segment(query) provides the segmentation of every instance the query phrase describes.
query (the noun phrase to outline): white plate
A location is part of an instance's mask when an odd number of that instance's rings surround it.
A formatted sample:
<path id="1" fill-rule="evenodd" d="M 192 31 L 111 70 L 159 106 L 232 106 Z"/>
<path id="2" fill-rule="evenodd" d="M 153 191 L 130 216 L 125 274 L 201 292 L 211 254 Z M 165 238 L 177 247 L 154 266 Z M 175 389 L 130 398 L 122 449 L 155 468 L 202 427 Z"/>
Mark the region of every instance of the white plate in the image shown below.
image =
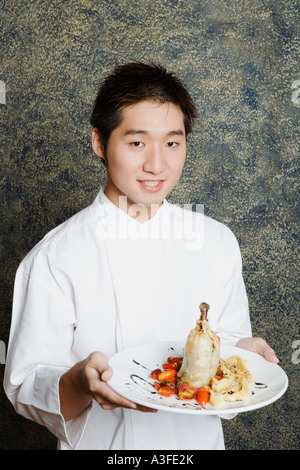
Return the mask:
<path id="1" fill-rule="evenodd" d="M 247 400 L 236 402 L 225 402 L 217 408 L 208 403 L 205 407 L 199 406 L 195 400 L 186 402 L 178 399 L 175 395 L 171 397 L 161 397 L 154 388 L 154 381 L 150 377 L 151 371 L 157 368 L 162 368 L 162 364 L 166 362 L 169 356 L 179 357 L 183 355 L 184 342 L 158 342 L 122 351 L 110 358 L 109 362 L 114 371 L 113 377 L 108 383 L 113 390 L 124 397 L 138 404 L 160 410 L 189 414 L 229 414 L 250 411 L 263 407 L 279 399 L 287 389 L 288 379 L 286 374 L 281 367 L 274 363 L 269 362 L 259 355 L 240 348 L 225 346 L 221 346 L 220 358 L 225 359 L 233 355 L 237 355 L 244 358 L 248 361 L 249 370 L 256 382 L 251 384 L 250 396 Z"/>

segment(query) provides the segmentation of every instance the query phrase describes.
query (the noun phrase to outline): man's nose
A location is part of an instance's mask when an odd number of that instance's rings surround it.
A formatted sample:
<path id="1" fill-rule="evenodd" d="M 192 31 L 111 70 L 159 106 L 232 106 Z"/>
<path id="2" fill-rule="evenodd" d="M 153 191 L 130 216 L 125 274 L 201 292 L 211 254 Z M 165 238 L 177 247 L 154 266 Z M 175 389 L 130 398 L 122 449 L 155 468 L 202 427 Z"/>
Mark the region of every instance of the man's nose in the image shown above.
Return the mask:
<path id="1" fill-rule="evenodd" d="M 144 163 L 144 171 L 150 172 L 154 174 L 158 174 L 162 172 L 163 171 L 165 166 L 163 149 L 159 146 L 153 146 L 153 147 L 149 149 L 146 155 Z"/>

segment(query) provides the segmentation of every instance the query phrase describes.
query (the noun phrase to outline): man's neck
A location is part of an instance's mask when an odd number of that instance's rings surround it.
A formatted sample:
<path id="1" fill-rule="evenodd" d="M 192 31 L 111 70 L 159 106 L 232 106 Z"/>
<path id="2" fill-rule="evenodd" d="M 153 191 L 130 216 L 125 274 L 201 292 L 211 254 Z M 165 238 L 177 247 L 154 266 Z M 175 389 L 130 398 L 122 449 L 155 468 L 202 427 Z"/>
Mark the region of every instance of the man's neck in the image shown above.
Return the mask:
<path id="1" fill-rule="evenodd" d="M 141 224 L 146 222 L 152 218 L 157 212 L 163 203 L 163 202 L 155 204 L 145 205 L 140 203 L 136 203 L 130 200 L 127 196 L 123 195 L 118 195 L 115 193 L 108 190 L 110 189 L 106 187 L 104 190 L 104 194 L 112 203 L 129 216 Z"/>

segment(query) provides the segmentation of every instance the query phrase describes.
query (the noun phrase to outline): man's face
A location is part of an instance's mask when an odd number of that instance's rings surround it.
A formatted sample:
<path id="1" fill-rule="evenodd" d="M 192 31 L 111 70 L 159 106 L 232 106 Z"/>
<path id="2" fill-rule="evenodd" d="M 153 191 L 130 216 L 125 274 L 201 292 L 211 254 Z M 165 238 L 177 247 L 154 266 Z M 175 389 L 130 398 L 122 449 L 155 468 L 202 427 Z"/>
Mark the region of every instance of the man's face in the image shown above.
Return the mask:
<path id="1" fill-rule="evenodd" d="M 186 153 L 186 139 L 183 112 L 172 103 L 162 104 L 149 101 L 144 101 L 127 107 L 122 112 L 122 120 L 120 125 L 112 132 L 108 142 L 106 155 L 107 169 L 107 182 L 105 190 L 105 194 L 115 205 L 119 206 L 119 196 L 127 196 L 128 210 L 132 204 L 140 204 L 149 207 L 153 204 L 160 204 L 179 179 L 184 164 Z M 103 158 L 103 153 L 99 154 L 93 145 L 94 151 Z"/>

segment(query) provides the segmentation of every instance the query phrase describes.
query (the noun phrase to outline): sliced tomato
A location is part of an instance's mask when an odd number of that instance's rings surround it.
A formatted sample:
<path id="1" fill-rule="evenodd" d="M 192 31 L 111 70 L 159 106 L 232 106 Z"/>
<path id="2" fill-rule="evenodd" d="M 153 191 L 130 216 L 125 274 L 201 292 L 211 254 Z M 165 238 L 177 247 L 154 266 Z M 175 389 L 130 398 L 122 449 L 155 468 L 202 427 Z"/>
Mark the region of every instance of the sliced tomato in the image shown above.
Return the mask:
<path id="1" fill-rule="evenodd" d="M 185 382 L 181 382 L 178 386 L 177 391 L 178 395 L 181 400 L 190 400 L 196 397 L 197 392 L 197 388 L 192 386 Z"/>
<path id="2" fill-rule="evenodd" d="M 168 379 L 168 380 L 161 382 L 160 383 L 161 387 L 166 386 L 170 387 L 175 390 L 176 390 L 176 379 Z"/>
<path id="3" fill-rule="evenodd" d="M 162 372 L 161 369 L 156 369 L 152 371 L 150 375 L 150 378 L 157 380 L 158 379 L 158 375 Z"/>
<path id="4" fill-rule="evenodd" d="M 199 405 L 203 406 L 207 404 L 209 401 L 210 396 L 209 392 L 203 387 L 200 387 L 197 393 L 196 398 L 197 401 Z"/>
<path id="5" fill-rule="evenodd" d="M 218 367 L 218 371 L 217 369 L 216 375 L 213 376 L 210 381 L 210 386 L 212 386 L 214 380 L 220 381 L 223 377 L 223 373 Z"/>
<path id="6" fill-rule="evenodd" d="M 154 388 L 155 386 L 156 390 L 158 390 L 162 387 L 161 386 L 160 382 L 154 382 Z"/>
<path id="7" fill-rule="evenodd" d="M 214 379 L 218 380 L 218 381 L 222 379 L 222 376 L 218 375 L 216 375 L 215 374 Z"/>

